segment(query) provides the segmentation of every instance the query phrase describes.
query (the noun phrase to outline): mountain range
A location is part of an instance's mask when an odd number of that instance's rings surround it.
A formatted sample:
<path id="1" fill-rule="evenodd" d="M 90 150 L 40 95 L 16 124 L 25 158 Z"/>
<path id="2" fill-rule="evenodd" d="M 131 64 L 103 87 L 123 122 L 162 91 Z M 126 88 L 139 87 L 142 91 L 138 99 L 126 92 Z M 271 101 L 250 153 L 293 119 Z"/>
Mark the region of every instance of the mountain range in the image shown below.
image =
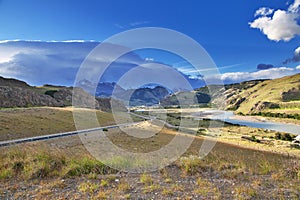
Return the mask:
<path id="1" fill-rule="evenodd" d="M 74 89 L 78 90 L 83 99 L 90 99 L 97 109 L 105 111 L 110 111 L 111 101 L 115 101 L 125 109 L 125 106 L 150 106 L 160 104 L 164 106 L 188 105 L 195 104 L 216 105 L 219 109 L 232 110 L 241 114 L 252 114 L 277 113 L 287 109 L 293 114 L 297 114 L 298 111 L 290 111 L 291 110 L 300 109 L 300 74 L 271 80 L 253 80 L 234 84 L 205 86 L 192 91 L 182 91 L 171 94 L 169 90 L 162 86 L 156 85 L 143 87 L 136 89 L 125 89 L 114 83 L 101 82 L 96 85 L 90 82 L 85 80 L 80 83 L 82 88 L 76 87 L 77 88 L 70 87 L 46 85 L 39 87 L 31 86 L 22 81 L 0 77 L 0 108 L 13 107 L 50 106 L 58 106 L 60 107 L 72 105 L 72 94 Z M 93 88 L 97 88 L 94 96 L 93 94 Z"/>
<path id="2" fill-rule="evenodd" d="M 89 93 L 97 97 L 104 98 L 113 97 L 114 99 L 118 99 L 127 103 L 128 106 L 143 106 L 141 105 L 151 106 L 159 103 L 159 102 L 170 94 L 170 91 L 163 87 L 159 85 L 147 85 L 143 87 L 135 89 L 125 89 L 120 86 L 114 82 L 101 82 L 97 84 L 91 82 L 87 80 L 82 80 L 76 85 L 81 88 L 82 88 Z"/>

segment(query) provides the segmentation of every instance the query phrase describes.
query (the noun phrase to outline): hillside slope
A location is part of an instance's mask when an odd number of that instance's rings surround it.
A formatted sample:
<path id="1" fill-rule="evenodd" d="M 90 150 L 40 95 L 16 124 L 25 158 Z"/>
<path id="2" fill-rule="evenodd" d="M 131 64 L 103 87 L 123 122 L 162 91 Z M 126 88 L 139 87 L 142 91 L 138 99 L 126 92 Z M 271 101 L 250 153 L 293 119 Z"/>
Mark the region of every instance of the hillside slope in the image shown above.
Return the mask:
<path id="1" fill-rule="evenodd" d="M 50 85 L 46 85 L 39 87 L 33 87 L 22 81 L 0 77 L 0 108 L 25 107 L 49 106 L 54 107 L 62 107 L 71 106 L 72 104 L 73 87 L 56 86 Z M 122 103 L 116 100 L 112 100 L 111 98 L 96 98 L 92 96 L 80 88 L 74 88 L 78 91 L 77 93 L 84 102 L 89 101 L 89 105 L 83 106 L 81 107 L 88 107 L 91 105 L 95 105 L 95 108 L 104 111 L 111 111 L 111 101 L 115 101 L 113 103 L 123 110 L 127 110 L 122 104 Z"/>
<path id="2" fill-rule="evenodd" d="M 234 98 L 239 99 L 243 99 L 237 107 L 236 111 L 244 114 L 256 114 L 260 112 L 264 112 L 277 109 L 300 109 L 300 73 L 292 76 L 288 76 L 281 78 L 272 80 L 268 80 L 258 84 L 248 89 L 244 90 L 237 94 Z"/>
<path id="3" fill-rule="evenodd" d="M 237 111 L 235 112 L 240 114 L 263 115 L 277 117 L 291 118 L 300 119 L 300 74 L 293 75 L 271 80 L 255 80 L 221 86 L 219 85 L 211 85 L 207 87 L 203 87 L 196 90 L 196 92 L 210 95 L 211 99 L 210 103 L 217 106 L 220 109 Z"/>

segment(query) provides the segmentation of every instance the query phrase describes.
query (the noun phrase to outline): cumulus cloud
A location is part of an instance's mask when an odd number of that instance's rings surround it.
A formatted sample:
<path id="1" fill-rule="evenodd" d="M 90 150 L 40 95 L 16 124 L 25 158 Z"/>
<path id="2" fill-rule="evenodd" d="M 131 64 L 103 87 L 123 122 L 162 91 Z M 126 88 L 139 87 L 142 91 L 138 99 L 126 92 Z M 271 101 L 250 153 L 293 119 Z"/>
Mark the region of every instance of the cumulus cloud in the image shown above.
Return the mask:
<path id="1" fill-rule="evenodd" d="M 293 68 L 285 67 L 282 67 L 278 68 L 272 68 L 264 70 L 262 70 L 254 72 L 242 72 L 226 73 L 219 75 L 208 77 L 206 78 L 211 80 L 216 79 L 221 79 L 225 84 L 236 83 L 244 81 L 260 79 L 272 79 L 279 78 L 285 76 L 292 75 L 298 73 L 300 73 L 300 67 Z"/>
<path id="2" fill-rule="evenodd" d="M 295 49 L 293 57 L 291 58 L 286 59 L 283 63 L 284 64 L 290 63 L 293 62 L 299 62 L 300 60 L 300 47 L 299 47 Z"/>
<path id="3" fill-rule="evenodd" d="M 275 67 L 271 64 L 265 64 L 261 63 L 263 64 L 258 64 L 257 67 L 258 70 L 264 70 L 269 69 Z"/>
<path id="4" fill-rule="evenodd" d="M 300 35 L 300 27 L 297 21 L 300 18 L 299 11 L 300 0 L 295 0 L 294 3 L 289 6 L 288 10 L 281 10 L 279 9 L 275 11 L 272 9 L 263 7 L 257 10 L 255 14 L 256 19 L 252 22 L 249 23 L 250 27 L 259 29 L 262 32 L 271 40 L 276 41 L 289 41 L 295 37 L 295 36 Z"/>

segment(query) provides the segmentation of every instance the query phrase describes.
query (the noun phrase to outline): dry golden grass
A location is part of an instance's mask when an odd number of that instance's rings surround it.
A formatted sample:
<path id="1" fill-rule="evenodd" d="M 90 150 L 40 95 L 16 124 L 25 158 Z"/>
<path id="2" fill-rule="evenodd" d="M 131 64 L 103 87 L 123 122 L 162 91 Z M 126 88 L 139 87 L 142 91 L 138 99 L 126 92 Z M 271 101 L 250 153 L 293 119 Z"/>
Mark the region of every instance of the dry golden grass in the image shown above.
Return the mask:
<path id="1" fill-rule="evenodd" d="M 20 138 L 36 136 L 57 133 L 70 131 L 74 131 L 76 130 L 73 117 L 72 108 L 60 108 L 41 107 L 37 108 L 24 108 L 4 109 L 0 110 L 0 141 Z M 98 120 L 100 124 L 91 124 L 90 128 L 101 126 L 109 125 L 115 123 L 112 114 L 99 111 L 96 111 L 97 115 Z M 91 113 L 95 111 L 86 109 L 84 113 Z"/>
<path id="2" fill-rule="evenodd" d="M 77 115 L 76 120 L 80 121 L 81 126 L 85 129 L 116 124 L 113 114 L 96 110 L 82 108 L 64 107 L 66 108 L 50 107 L 33 107 L 31 108 L 18 108 L 0 109 L 0 141 L 22 138 L 44 135 L 72 131 L 76 130 L 75 124 L 73 116 L 74 112 Z M 118 118 L 118 123 L 125 123 L 135 121 L 141 121 L 141 119 L 135 116 L 130 116 L 124 112 L 118 112 L 116 114 Z M 97 120 L 93 119 L 95 113 L 97 118 Z"/>
<path id="3" fill-rule="evenodd" d="M 73 192 L 69 198 L 78 199 L 112 199 L 117 198 L 124 199 L 137 198 L 137 194 L 150 198 L 156 193 L 162 198 L 167 197 L 173 198 L 177 197 L 197 199 L 196 195 L 205 199 L 222 199 L 226 198 L 245 199 L 261 199 L 265 194 L 284 197 L 299 197 L 300 169 L 300 161 L 298 157 L 290 156 L 264 151 L 255 150 L 234 145 L 218 142 L 210 153 L 203 159 L 198 158 L 199 149 L 203 142 L 202 138 L 196 137 L 191 146 L 181 158 L 168 167 L 156 172 L 137 175 L 130 175 L 118 178 L 114 175 L 115 171 L 95 160 L 85 149 L 78 136 L 56 139 L 43 142 L 36 142 L 9 147 L 1 148 L 0 157 L 0 182 L 13 192 L 12 178 L 29 182 L 37 180 L 37 185 L 41 184 L 45 186 L 43 191 L 39 194 L 41 198 L 53 195 L 55 190 L 64 191 L 68 184 L 60 179 L 76 180 L 76 188 L 80 193 Z M 121 145 L 125 149 L 135 152 L 147 152 L 168 144 L 174 137 L 177 131 L 163 129 L 157 134 L 150 138 L 144 139 L 133 138 L 127 135 L 118 128 L 104 133 L 117 145 Z M 180 133 L 179 137 L 191 137 Z M 136 126 L 142 131 L 145 126 Z M 16 186 L 15 193 L 19 192 L 18 186 Z M 46 180 L 42 184 L 40 180 Z M 104 175 L 111 174 L 109 177 Z"/>

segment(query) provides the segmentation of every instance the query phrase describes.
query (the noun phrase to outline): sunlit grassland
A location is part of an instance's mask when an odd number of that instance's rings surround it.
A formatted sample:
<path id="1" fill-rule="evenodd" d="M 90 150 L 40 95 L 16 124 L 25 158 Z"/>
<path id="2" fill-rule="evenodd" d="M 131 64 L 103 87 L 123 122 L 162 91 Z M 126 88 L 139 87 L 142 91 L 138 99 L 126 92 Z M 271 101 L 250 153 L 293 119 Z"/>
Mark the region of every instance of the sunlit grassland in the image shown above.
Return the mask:
<path id="1" fill-rule="evenodd" d="M 5 140 L 21 138 L 49 134 L 71 131 L 75 131 L 76 129 L 71 108 L 60 108 L 40 107 L 38 108 L 20 108 L 4 109 L 0 110 L 0 140 Z M 92 115 L 95 111 L 97 117 L 98 123 L 90 124 L 85 125 L 90 128 L 94 128 L 94 127 L 110 125 L 115 123 L 112 114 L 104 112 L 91 110 L 86 109 L 82 111 L 82 115 Z"/>
<path id="2" fill-rule="evenodd" d="M 130 176 L 122 179 L 117 182 L 108 178 L 103 179 L 102 176 L 112 176 L 118 172 L 92 157 L 82 144 L 78 136 L 73 136 L 68 138 L 56 139 L 43 142 L 36 142 L 1 148 L 0 157 L 0 182 L 8 183 L 12 178 L 27 182 L 49 180 L 45 185 L 43 192 L 37 192 L 42 198 L 54 193 L 52 184 L 60 182 L 61 179 L 80 179 L 75 189 L 81 194 L 89 197 L 114 198 L 130 198 L 133 194 L 131 189 L 137 186 L 136 190 L 142 194 L 156 193 L 166 197 L 188 193 L 186 197 L 190 194 L 194 194 L 213 199 L 221 199 L 226 197 L 246 199 L 257 198 L 262 198 L 266 191 L 270 192 L 271 198 L 279 195 L 286 196 L 281 192 L 284 190 L 288 191 L 289 196 L 295 198 L 299 195 L 300 167 L 299 157 L 288 155 L 250 149 L 224 143 L 218 142 L 210 153 L 202 159 L 198 158 L 200 148 L 203 142 L 203 138 L 197 136 L 186 152 L 176 161 L 169 166 L 162 169 L 158 172 L 147 172 L 140 174 L 135 183 L 131 181 Z M 104 132 L 113 143 L 121 148 L 131 152 L 148 152 L 157 150 L 170 142 L 178 132 L 165 128 L 150 138 L 138 138 L 128 135 L 120 129 L 112 129 Z M 120 165 L 133 165 L 136 163 L 130 163 L 125 159 L 120 159 L 119 154 L 111 157 L 112 162 L 118 161 Z M 141 131 L 152 128 L 144 121 L 144 126 L 136 124 L 135 128 Z M 177 179 L 186 179 L 193 180 L 194 184 L 178 184 Z M 218 181 L 233 183 L 226 187 L 221 187 Z M 189 135 L 180 134 L 179 137 L 193 137 Z"/>
<path id="3" fill-rule="evenodd" d="M 300 74 L 297 74 L 293 76 L 284 77 L 279 79 L 273 80 L 268 80 L 261 83 L 240 93 L 240 96 L 246 98 L 246 99 L 242 104 L 237 110 L 236 112 L 238 113 L 240 112 L 245 114 L 249 113 L 251 109 L 256 103 L 261 102 L 271 102 L 279 104 L 280 108 L 290 108 L 295 109 L 293 108 L 299 109 L 300 105 L 299 101 L 294 101 L 284 102 L 282 98 L 282 92 L 284 91 L 286 92 L 293 88 L 297 88 L 298 86 Z"/>

